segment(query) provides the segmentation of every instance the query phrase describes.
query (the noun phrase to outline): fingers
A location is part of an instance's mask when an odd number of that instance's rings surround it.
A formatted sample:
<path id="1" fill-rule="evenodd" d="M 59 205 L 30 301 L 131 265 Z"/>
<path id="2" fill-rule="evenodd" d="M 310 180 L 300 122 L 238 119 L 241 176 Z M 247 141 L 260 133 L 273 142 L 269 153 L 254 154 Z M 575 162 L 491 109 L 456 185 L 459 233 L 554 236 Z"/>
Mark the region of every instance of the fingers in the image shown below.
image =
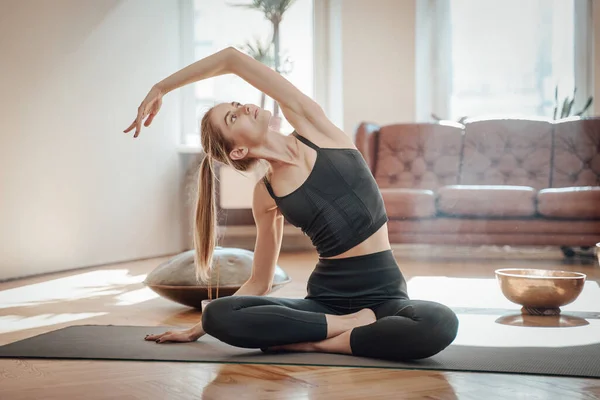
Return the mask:
<path id="1" fill-rule="evenodd" d="M 144 124 L 144 126 L 148 127 L 152 122 L 155 117 L 159 111 L 163 102 L 160 98 L 153 106 L 151 111 L 149 115 Z"/>
<path id="2" fill-rule="evenodd" d="M 142 118 L 139 116 L 142 114 L 138 114 L 138 115 L 136 118 L 128 128 L 123 131 L 124 133 L 128 133 L 130 131 L 135 127 L 136 129 L 134 136 L 134 138 L 138 136 L 140 129 L 140 125 L 139 127 Z"/>
<path id="3" fill-rule="evenodd" d="M 150 341 L 156 341 L 163 337 L 171 334 L 171 332 L 169 331 L 164 333 L 158 334 L 153 334 L 155 335 L 149 334 L 145 336 L 145 340 Z"/>
<path id="4" fill-rule="evenodd" d="M 146 120 L 144 124 L 145 127 L 148 127 L 152 122 L 156 114 L 152 113 L 153 114 L 150 114 L 148 118 Z"/>
<path id="5" fill-rule="evenodd" d="M 124 129 L 124 133 L 126 133 L 130 131 L 135 125 L 135 119 L 130 126 L 125 130 Z"/>
<path id="6" fill-rule="evenodd" d="M 169 341 L 178 341 L 177 335 L 170 331 L 160 334 L 151 335 L 151 334 L 146 335 L 145 338 L 146 341 L 154 341 L 157 343 L 163 343 Z"/>
<path id="7" fill-rule="evenodd" d="M 153 341 L 158 339 L 161 335 L 153 335 L 147 334 L 149 335 L 146 335 L 144 339 L 148 341 Z"/>
<path id="8" fill-rule="evenodd" d="M 144 109 L 145 107 L 143 103 L 138 109 L 138 113 L 136 118 L 128 128 L 127 128 L 122 132 L 127 133 L 130 131 L 135 127 L 136 128 L 134 136 L 135 139 L 138 136 L 141 129 L 141 122 L 145 115 Z M 153 118 L 153 115 L 152 118 L 146 121 L 146 126 L 148 126 L 151 122 Z"/>
<path id="9" fill-rule="evenodd" d="M 136 121 L 136 130 L 134 136 L 134 138 L 137 138 L 141 129 L 141 123 L 144 116 L 143 108 L 139 110 L 138 115 Z"/>
<path id="10" fill-rule="evenodd" d="M 168 334 L 167 334 L 155 341 L 158 343 L 163 343 L 172 339 L 172 335 Z"/>
<path id="11" fill-rule="evenodd" d="M 138 112 L 136 118 L 133 122 L 123 133 L 128 133 L 135 127 L 134 139 L 138 137 L 141 131 L 142 122 L 147 115 L 148 117 L 143 124 L 146 128 L 150 125 L 161 107 L 162 103 L 162 98 L 150 100 L 149 102 L 147 98 L 139 107 Z"/>
<path id="12" fill-rule="evenodd" d="M 124 133 L 128 133 L 130 131 L 135 127 L 136 129 L 134 136 L 134 138 L 138 136 L 141 129 L 140 124 L 141 126 L 141 120 L 144 119 L 138 116 L 126 130 L 124 130 Z M 151 123 L 154 118 L 155 114 L 150 114 L 150 116 L 146 120 L 144 124 L 144 126 L 148 127 Z"/>
<path id="13" fill-rule="evenodd" d="M 150 125 L 161 107 L 162 103 L 162 97 L 155 98 L 149 94 L 139 107 L 138 112 L 136 118 L 132 124 L 123 132 L 128 133 L 135 127 L 134 139 L 138 137 L 140 133 L 143 119 L 149 116 L 143 124 L 146 128 Z"/>

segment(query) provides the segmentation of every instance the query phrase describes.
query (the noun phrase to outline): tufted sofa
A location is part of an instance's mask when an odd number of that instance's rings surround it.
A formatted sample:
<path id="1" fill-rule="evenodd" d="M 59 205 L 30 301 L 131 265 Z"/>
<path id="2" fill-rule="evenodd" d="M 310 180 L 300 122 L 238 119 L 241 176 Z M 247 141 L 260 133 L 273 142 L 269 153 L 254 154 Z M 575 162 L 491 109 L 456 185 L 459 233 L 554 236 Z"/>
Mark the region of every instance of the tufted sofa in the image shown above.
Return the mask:
<path id="1" fill-rule="evenodd" d="M 555 121 L 538 119 L 493 119 L 467 120 L 464 125 L 453 123 L 414 123 L 380 126 L 370 123 L 361 123 L 356 131 L 355 142 L 368 164 L 381 190 L 390 220 L 388 226 L 391 241 L 397 243 L 591 246 L 600 241 L 600 118 L 583 119 L 573 118 Z"/>

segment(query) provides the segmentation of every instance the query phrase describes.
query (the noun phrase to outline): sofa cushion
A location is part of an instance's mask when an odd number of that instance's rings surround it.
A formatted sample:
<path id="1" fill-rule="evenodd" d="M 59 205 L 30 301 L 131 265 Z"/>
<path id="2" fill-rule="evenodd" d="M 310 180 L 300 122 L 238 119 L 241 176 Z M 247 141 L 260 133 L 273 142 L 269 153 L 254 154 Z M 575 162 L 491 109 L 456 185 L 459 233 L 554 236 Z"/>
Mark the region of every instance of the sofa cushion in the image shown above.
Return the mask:
<path id="1" fill-rule="evenodd" d="M 531 187 L 522 186 L 460 185 L 453 185 L 440 188 L 437 197 L 437 207 L 439 212 L 448 215 L 466 217 L 530 217 L 535 215 L 536 211 L 535 203 L 537 191 Z"/>
<path id="2" fill-rule="evenodd" d="M 538 194 L 538 212 L 543 216 L 553 218 L 592 219 L 596 219 L 600 218 L 600 187 L 572 187 L 570 188 L 554 188 L 541 190 Z"/>
<path id="3" fill-rule="evenodd" d="M 381 189 L 387 213 L 389 218 L 424 218 L 436 216 L 435 196 L 433 191 L 429 190 L 408 189 L 394 188 Z"/>
<path id="4" fill-rule="evenodd" d="M 540 234 L 561 236 L 582 237 L 593 235 L 599 239 L 595 242 L 600 241 L 600 221 L 594 220 L 553 219 L 540 217 L 534 218 L 513 218 L 507 219 L 465 218 L 445 217 L 440 217 L 421 220 L 404 220 L 399 222 L 391 220 L 387 229 L 391 233 L 397 232 L 433 235 L 465 235 L 469 234 L 484 235 L 536 235 Z"/>
<path id="5" fill-rule="evenodd" d="M 507 185 L 528 186 L 539 190 L 550 187 L 551 154 L 553 125 L 547 120 L 491 119 L 489 120 L 473 120 L 465 124 L 465 139 L 459 184 L 464 185 Z"/>
<path id="6" fill-rule="evenodd" d="M 458 124 L 407 123 L 390 125 L 382 127 L 378 133 L 377 148 L 374 166 L 374 175 L 380 188 L 391 188 L 436 189 L 442 186 L 458 183 L 459 163 L 462 144 L 463 126 Z"/>
<path id="7" fill-rule="evenodd" d="M 600 118 L 593 118 L 589 119 L 567 119 L 558 121 L 555 125 L 555 134 L 554 153 L 551 188 L 596 186 L 600 186 Z"/>

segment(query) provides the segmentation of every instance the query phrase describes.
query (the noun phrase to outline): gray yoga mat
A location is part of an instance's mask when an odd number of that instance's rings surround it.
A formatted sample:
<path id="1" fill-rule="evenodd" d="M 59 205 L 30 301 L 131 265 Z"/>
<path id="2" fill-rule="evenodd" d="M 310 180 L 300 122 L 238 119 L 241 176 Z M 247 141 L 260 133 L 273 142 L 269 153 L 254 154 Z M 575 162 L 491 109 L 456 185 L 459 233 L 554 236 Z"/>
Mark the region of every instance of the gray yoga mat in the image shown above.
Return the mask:
<path id="1" fill-rule="evenodd" d="M 562 347 L 499 347 L 452 345 L 442 352 L 428 359 L 411 362 L 396 362 L 334 354 L 312 353 L 288 353 L 266 354 L 258 350 L 251 350 L 232 347 L 209 336 L 204 336 L 198 342 L 157 344 L 143 339 L 146 334 L 160 333 L 173 328 L 167 327 L 153 327 L 102 325 L 79 325 L 61 329 L 5 345 L 0 347 L 0 358 L 102 359 L 144 361 L 175 361 L 215 363 L 269 364 L 414 369 L 530 374 L 600 378 L 600 343 Z"/>

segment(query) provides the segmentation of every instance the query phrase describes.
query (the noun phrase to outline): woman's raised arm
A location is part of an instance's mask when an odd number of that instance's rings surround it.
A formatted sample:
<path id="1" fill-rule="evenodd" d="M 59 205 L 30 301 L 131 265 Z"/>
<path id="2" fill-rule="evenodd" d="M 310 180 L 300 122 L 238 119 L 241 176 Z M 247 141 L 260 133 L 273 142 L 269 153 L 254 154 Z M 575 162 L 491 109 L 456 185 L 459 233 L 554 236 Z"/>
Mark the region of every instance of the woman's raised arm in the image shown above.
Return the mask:
<path id="1" fill-rule="evenodd" d="M 205 79 L 231 73 L 240 77 L 250 84 L 276 101 L 280 106 L 287 120 L 295 127 L 302 130 L 308 128 L 307 124 L 319 131 L 326 134 L 337 129 L 328 119 L 320 106 L 313 100 L 302 92 L 280 74 L 260 62 L 232 47 L 229 47 L 202 59 L 178 71 L 154 85 L 138 109 L 138 115 L 126 132 L 136 127 L 134 138 L 138 136 L 144 117 L 149 116 L 144 125 L 149 126 L 159 109 L 162 100 L 162 96 L 182 86 Z M 335 136 L 334 132 L 329 136 Z"/>

